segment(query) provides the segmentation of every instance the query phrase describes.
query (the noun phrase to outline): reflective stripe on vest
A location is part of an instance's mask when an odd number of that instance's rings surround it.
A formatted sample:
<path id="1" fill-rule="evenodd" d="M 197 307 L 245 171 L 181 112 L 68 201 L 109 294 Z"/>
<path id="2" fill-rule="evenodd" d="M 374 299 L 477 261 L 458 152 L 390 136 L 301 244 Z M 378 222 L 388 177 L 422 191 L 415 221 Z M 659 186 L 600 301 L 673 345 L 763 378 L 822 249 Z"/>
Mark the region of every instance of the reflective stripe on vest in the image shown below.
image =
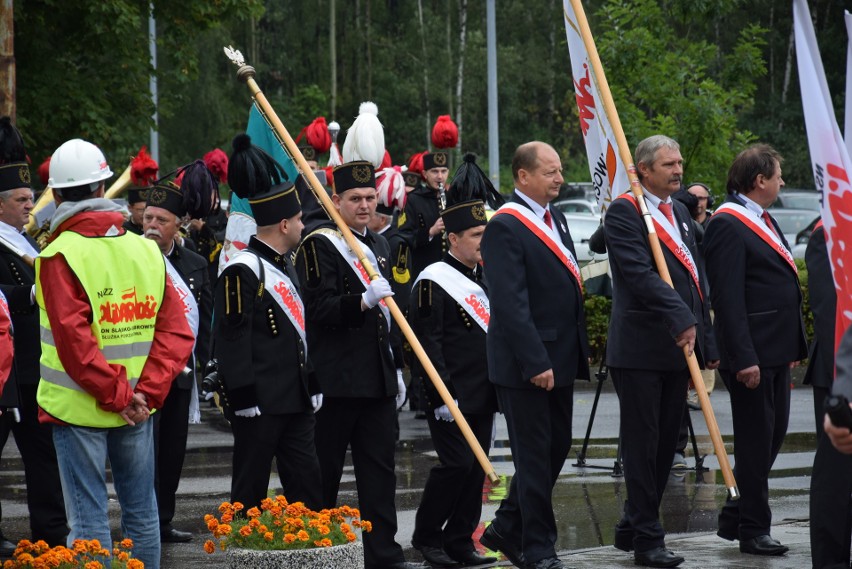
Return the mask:
<path id="1" fill-rule="evenodd" d="M 35 266 L 39 283 L 41 261 L 61 253 L 88 296 L 92 312 L 91 330 L 101 352 L 108 363 L 123 367 L 132 389 L 136 386 L 153 343 L 156 318 L 164 296 L 166 276 L 164 258 L 154 242 L 129 233 L 118 236 L 88 238 L 66 230 L 40 256 Z M 42 286 L 37 286 L 36 297 L 40 309 L 41 375 L 37 397 L 39 405 L 49 414 L 69 424 L 101 428 L 119 427 L 126 424 L 119 414 L 103 410 L 95 398 L 67 373 L 59 357 L 42 295 Z"/>

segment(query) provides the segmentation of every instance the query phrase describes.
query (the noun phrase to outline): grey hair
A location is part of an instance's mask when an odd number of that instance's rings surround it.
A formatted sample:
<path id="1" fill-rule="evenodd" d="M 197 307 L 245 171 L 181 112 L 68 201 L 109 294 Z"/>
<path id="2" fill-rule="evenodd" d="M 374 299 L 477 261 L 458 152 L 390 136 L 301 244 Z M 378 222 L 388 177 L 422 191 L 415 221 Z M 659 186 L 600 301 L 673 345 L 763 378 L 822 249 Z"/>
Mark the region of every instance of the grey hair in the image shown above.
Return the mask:
<path id="1" fill-rule="evenodd" d="M 638 166 L 643 163 L 651 167 L 656 157 L 657 151 L 662 148 L 669 148 L 675 150 L 680 150 L 679 144 L 671 138 L 664 135 L 653 135 L 639 142 L 636 148 L 634 158 L 636 165 L 638 175 L 641 181 L 642 176 Z"/>

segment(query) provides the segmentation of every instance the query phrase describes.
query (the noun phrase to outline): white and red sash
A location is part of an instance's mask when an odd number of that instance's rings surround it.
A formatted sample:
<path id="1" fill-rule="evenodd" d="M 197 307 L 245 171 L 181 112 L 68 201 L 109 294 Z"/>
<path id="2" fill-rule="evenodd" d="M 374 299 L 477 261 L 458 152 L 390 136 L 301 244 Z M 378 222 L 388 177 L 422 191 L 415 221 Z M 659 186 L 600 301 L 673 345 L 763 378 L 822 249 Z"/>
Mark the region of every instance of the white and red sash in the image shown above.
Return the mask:
<path id="1" fill-rule="evenodd" d="M 236 264 L 242 264 L 248 267 L 260 280 L 260 268 L 258 261 L 263 262 L 264 274 L 264 281 L 263 285 L 288 318 L 300 337 L 305 348 L 305 354 L 307 354 L 307 343 L 305 325 L 305 312 L 303 303 L 294 284 L 288 276 L 272 264 L 250 251 L 243 250 L 235 254 L 227 264 L 229 266 Z"/>
<path id="2" fill-rule="evenodd" d="M 10 333 L 14 334 L 14 327 L 12 322 L 11 317 L 10 309 L 8 305 L 8 301 L 4 293 L 0 290 L 0 309 L 5 317 L 9 322 L 10 329 Z"/>
<path id="3" fill-rule="evenodd" d="M 564 246 L 555 228 L 549 227 L 529 209 L 513 202 L 509 202 L 499 208 L 494 215 L 511 215 L 517 219 L 550 249 L 569 271 L 577 283 L 582 294 L 582 280 L 578 264 L 574 256 L 568 248 Z"/>
<path id="4" fill-rule="evenodd" d="M 458 303 L 479 326 L 487 333 L 490 319 L 490 305 L 484 290 L 473 281 L 445 262 L 437 262 L 426 267 L 419 275 L 414 284 L 415 288 L 420 280 L 429 280 L 439 285 L 454 301 Z"/>
<path id="5" fill-rule="evenodd" d="M 689 273 L 703 302 L 703 293 L 700 285 L 698 269 L 690 250 L 684 243 L 680 232 L 657 207 L 653 207 L 651 203 L 646 199 L 646 205 L 654 223 L 655 229 L 661 241 Z M 634 204 L 641 217 L 641 210 L 635 197 L 631 192 L 620 195 L 618 199 L 626 199 Z M 672 214 L 674 218 L 674 207 Z"/>
<path id="6" fill-rule="evenodd" d="M 197 341 L 200 322 L 200 315 L 198 305 L 191 290 L 168 258 L 164 255 L 167 274 L 173 286 L 176 290 L 184 307 L 184 314 L 193 334 L 194 339 Z M 200 408 L 198 402 L 197 382 L 193 379 L 191 389 L 189 416 L 188 422 L 191 424 L 196 424 L 200 423 Z M 195 342 L 188 367 L 194 368 L 194 358 Z"/>
<path id="7" fill-rule="evenodd" d="M 346 243 L 346 241 L 340 233 L 334 230 L 325 228 L 315 230 L 312 234 L 318 234 L 323 236 L 333 245 L 344 259 L 360 281 L 367 289 L 370 285 L 370 277 L 363 265 Z M 380 271 L 375 255 L 370 248 L 366 246 L 362 246 L 361 248 L 366 258 L 376 271 Z M 392 323 L 390 312 L 383 298 L 379 303 L 379 307 L 386 319 L 389 330 Z"/>
<path id="8" fill-rule="evenodd" d="M 787 262 L 797 276 L 798 270 L 791 252 L 785 247 L 780 238 L 773 229 L 767 226 L 763 219 L 746 207 L 742 205 L 730 202 L 726 202 L 716 209 L 714 216 L 720 213 L 730 215 L 741 222 L 752 231 L 766 243 Z"/>

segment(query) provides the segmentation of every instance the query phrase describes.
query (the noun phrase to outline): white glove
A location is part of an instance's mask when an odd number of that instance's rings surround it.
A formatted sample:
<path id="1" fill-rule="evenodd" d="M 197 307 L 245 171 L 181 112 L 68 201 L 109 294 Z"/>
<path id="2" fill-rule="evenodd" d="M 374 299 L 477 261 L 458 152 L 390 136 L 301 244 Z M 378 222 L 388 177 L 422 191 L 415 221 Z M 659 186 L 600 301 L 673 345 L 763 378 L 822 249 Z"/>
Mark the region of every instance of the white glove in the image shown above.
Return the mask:
<path id="1" fill-rule="evenodd" d="M 21 422 L 20 412 L 18 408 L 16 407 L 11 407 L 13 408 L 8 408 L 8 411 L 11 412 L 14 420 L 14 422 L 19 423 Z"/>
<path id="2" fill-rule="evenodd" d="M 396 396 L 396 406 L 397 410 L 400 410 L 404 404 L 406 400 L 406 387 L 404 383 L 403 376 L 403 369 L 397 369 L 396 371 L 397 375 L 398 393 Z"/>
<path id="3" fill-rule="evenodd" d="M 260 416 L 261 412 L 258 406 L 253 406 L 255 407 L 235 411 L 235 415 L 241 417 L 250 418 Z"/>
<path id="4" fill-rule="evenodd" d="M 446 404 L 434 410 L 434 415 L 437 420 L 441 420 L 449 422 L 454 422 L 454 419 Z M 456 405 L 458 405 L 458 400 L 453 400 Z"/>
<path id="5" fill-rule="evenodd" d="M 215 395 L 215 391 L 202 391 L 200 395 L 203 401 L 207 401 L 211 400 L 214 396 Z"/>
<path id="6" fill-rule="evenodd" d="M 311 403 L 314 413 L 318 412 L 321 408 L 323 404 L 323 393 L 318 393 L 320 394 L 312 395 L 310 398 Z"/>
<path id="7" fill-rule="evenodd" d="M 383 277 L 379 277 L 374 280 L 372 280 L 369 286 L 362 295 L 362 299 L 364 303 L 368 308 L 372 308 L 376 306 L 382 298 L 394 295 L 388 280 Z"/>

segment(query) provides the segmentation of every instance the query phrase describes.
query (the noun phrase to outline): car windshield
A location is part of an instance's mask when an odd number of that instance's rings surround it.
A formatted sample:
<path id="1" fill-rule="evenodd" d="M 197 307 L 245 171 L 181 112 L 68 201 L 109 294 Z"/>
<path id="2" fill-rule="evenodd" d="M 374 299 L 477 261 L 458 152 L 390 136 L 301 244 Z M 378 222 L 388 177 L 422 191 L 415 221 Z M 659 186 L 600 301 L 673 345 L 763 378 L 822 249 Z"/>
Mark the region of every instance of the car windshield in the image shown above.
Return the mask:
<path id="1" fill-rule="evenodd" d="M 773 210 L 772 216 L 775 218 L 784 234 L 796 234 L 800 231 L 808 226 L 817 216 L 816 212 L 808 211 L 788 211 L 783 209 Z"/>
<path id="2" fill-rule="evenodd" d="M 776 208 L 780 206 L 783 208 L 802 209 L 820 211 L 820 193 L 815 192 L 794 192 L 786 193 L 781 191 L 778 201 L 774 204 Z"/>
<path id="3" fill-rule="evenodd" d="M 583 242 L 588 241 L 591 236 L 598 227 L 600 223 L 598 219 L 590 217 L 589 219 L 579 219 L 572 217 L 567 219 L 569 231 L 570 231 L 573 242 Z"/>

